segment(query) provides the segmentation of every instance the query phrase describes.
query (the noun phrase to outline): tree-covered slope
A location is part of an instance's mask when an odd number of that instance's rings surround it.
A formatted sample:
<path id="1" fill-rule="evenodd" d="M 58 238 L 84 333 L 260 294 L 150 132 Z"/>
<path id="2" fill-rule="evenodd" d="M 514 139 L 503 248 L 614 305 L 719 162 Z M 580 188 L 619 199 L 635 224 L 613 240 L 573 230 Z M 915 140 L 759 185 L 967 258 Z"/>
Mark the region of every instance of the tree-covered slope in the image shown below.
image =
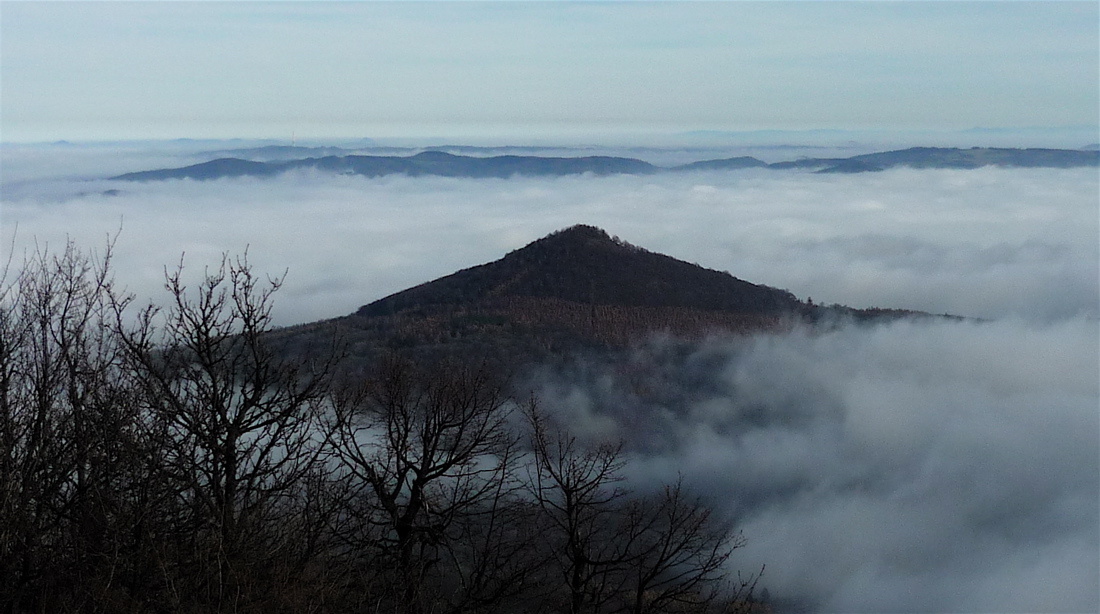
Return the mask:
<path id="1" fill-rule="evenodd" d="M 589 305 L 614 305 L 624 307 L 665 307 L 758 314 L 773 314 L 798 309 L 803 305 L 789 292 L 740 280 L 727 273 L 708 269 L 634 246 L 609 236 L 605 231 L 591 226 L 578 225 L 551 234 L 494 262 L 470 268 L 382 299 L 360 309 L 359 315 L 390 314 L 413 308 L 437 305 L 465 305 L 509 297 L 555 299 Z"/>

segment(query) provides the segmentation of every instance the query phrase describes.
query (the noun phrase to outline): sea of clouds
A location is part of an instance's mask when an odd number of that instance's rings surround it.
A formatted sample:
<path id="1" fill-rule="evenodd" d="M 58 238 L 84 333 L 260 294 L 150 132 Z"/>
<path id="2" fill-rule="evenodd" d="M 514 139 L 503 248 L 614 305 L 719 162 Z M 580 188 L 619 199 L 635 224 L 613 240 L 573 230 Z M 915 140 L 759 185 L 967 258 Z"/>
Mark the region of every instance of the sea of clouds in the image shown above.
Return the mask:
<path id="1" fill-rule="evenodd" d="M 680 478 L 735 522 L 748 542 L 731 560 L 743 572 L 766 568 L 761 583 L 774 596 L 816 612 L 1091 612 L 1098 606 L 1100 477 L 1096 322 L 1077 319 L 1035 326 L 1015 320 L 990 322 L 903 322 L 870 328 L 845 327 L 823 333 L 799 331 L 787 335 L 713 339 L 693 344 L 655 337 L 617 361 L 583 360 L 537 372 L 529 382 L 544 407 L 588 439 L 623 439 L 630 450 L 629 481 L 639 489 Z"/>
<path id="2" fill-rule="evenodd" d="M 758 170 L 607 177 L 517 178 L 505 180 L 335 176 L 303 172 L 270 179 L 128 183 L 103 179 L 117 173 L 197 162 L 195 149 L 94 148 L 4 145 L 0 242 L 16 268 L 26 250 L 73 241 L 87 250 L 100 249 L 113 236 L 115 278 L 142 299 L 163 300 L 163 270 L 183 261 L 190 275 L 244 249 L 257 272 L 288 275 L 276 303 L 276 320 L 286 325 L 340 316 L 392 292 L 498 258 L 548 233 L 578 223 L 597 225 L 628 242 L 823 303 L 903 308 L 961 315 L 984 320 L 938 321 L 748 338 L 716 338 L 692 344 L 664 338 L 649 339 L 616 364 L 584 359 L 532 374 L 528 381 L 545 407 L 589 437 L 623 437 L 631 454 L 631 480 L 640 487 L 682 476 L 736 522 L 749 542 L 730 562 L 751 573 L 765 563 L 768 592 L 823 612 L 1078 612 L 1100 608 L 1100 459 L 1098 314 L 1100 310 L 1100 179 L 1095 169 L 894 170 L 851 175 Z"/>

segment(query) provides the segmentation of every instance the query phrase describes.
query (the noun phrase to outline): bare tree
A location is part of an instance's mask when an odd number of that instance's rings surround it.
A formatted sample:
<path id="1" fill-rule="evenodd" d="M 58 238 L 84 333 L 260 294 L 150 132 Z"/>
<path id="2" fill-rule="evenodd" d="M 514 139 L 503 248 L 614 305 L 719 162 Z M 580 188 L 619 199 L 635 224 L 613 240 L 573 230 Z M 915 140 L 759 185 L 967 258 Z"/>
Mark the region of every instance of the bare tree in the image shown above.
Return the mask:
<path id="1" fill-rule="evenodd" d="M 632 502 L 624 530 L 630 564 L 618 609 L 636 614 L 671 611 L 704 611 L 721 600 L 727 576 L 725 565 L 733 550 L 745 544 L 742 537 L 731 533 L 728 527 L 715 521 L 710 510 L 700 501 L 687 499 L 681 480 L 665 487 L 659 497 Z"/>
<path id="2" fill-rule="evenodd" d="M 516 586 L 502 580 L 501 548 L 508 548 L 510 526 L 505 514 L 514 484 L 515 440 L 507 426 L 508 411 L 502 390 L 485 371 L 451 364 L 427 371 L 417 370 L 411 363 L 395 358 L 387 361 L 359 398 L 335 404 L 330 443 L 345 477 L 347 516 L 355 519 L 343 533 L 350 548 L 370 555 L 378 603 L 394 611 L 417 612 L 454 607 L 457 611 L 499 601 L 516 590 Z"/>
<path id="3" fill-rule="evenodd" d="M 620 472 L 624 465 L 621 443 L 605 443 L 589 449 L 582 448 L 574 437 L 562 430 L 551 427 L 533 402 L 527 411 L 531 432 L 531 447 L 534 457 L 529 473 L 529 488 L 534 499 L 541 508 L 547 529 L 543 534 L 548 541 L 556 568 L 566 592 L 565 603 L 570 614 L 597 609 L 607 600 L 605 586 L 610 573 L 624 565 L 628 557 L 622 543 L 616 540 L 619 521 L 618 510 L 627 492 L 618 485 L 622 480 Z"/>
<path id="4" fill-rule="evenodd" d="M 688 498 L 680 481 L 664 488 L 659 496 L 640 497 L 622 487 L 621 471 L 625 465 L 621 443 L 604 443 L 591 447 L 580 446 L 576 438 L 559 428 L 552 427 L 534 404 L 527 410 L 533 458 L 529 481 L 530 493 L 542 511 L 544 538 L 548 541 L 559 578 L 561 611 L 577 614 L 584 612 L 700 612 L 736 606 L 752 594 L 743 584 L 729 593 L 725 563 L 734 549 L 744 544 L 740 536 L 732 534 L 728 526 L 716 521 L 701 500 Z"/>
<path id="5" fill-rule="evenodd" d="M 173 300 L 169 309 L 147 306 L 123 334 L 149 417 L 149 434 L 159 452 L 160 479 L 174 489 L 171 511 L 174 530 L 167 537 L 173 549 L 161 562 L 178 608 L 190 600 L 207 609 L 236 611 L 251 605 L 261 608 L 280 592 L 278 567 L 295 558 L 283 549 L 289 542 L 279 528 L 292 520 L 295 506 L 287 503 L 303 493 L 305 478 L 316 469 L 323 441 L 318 429 L 318 410 L 325 398 L 333 364 L 330 356 L 315 364 L 281 357 L 270 344 L 272 296 L 281 285 L 281 279 L 257 279 L 245 258 L 224 258 L 219 268 L 207 272 L 194 291 L 184 283 L 182 265 L 167 277 L 166 286 Z"/>
<path id="6" fill-rule="evenodd" d="M 140 584 L 135 564 L 140 545 L 133 523 L 142 514 L 140 496 L 145 478 L 138 451 L 141 446 L 137 404 L 126 380 L 124 358 L 112 325 L 116 311 L 124 310 L 130 299 L 116 294 L 110 270 L 111 242 L 99 257 L 83 253 L 71 241 L 56 255 L 44 248 L 31 254 L 14 278 L 9 267 L 0 278 L 0 602 L 7 611 L 44 609 L 59 610 L 110 608 Z"/>

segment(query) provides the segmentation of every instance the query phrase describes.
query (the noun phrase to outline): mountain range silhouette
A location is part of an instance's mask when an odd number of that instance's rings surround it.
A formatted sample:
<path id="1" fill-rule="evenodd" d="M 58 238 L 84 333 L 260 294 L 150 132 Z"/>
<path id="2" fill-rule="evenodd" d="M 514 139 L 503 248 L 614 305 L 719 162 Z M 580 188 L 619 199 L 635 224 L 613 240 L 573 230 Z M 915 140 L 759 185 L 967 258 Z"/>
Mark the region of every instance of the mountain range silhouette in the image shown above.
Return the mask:
<path id="1" fill-rule="evenodd" d="M 607 156 L 560 157 L 527 155 L 469 156 L 431 150 L 408 156 L 376 155 L 329 155 L 286 160 L 258 161 L 232 157 L 224 157 L 184 167 L 138 171 L 115 176 L 112 180 L 153 181 L 176 179 L 207 180 L 236 177 L 270 177 L 297 169 L 310 169 L 325 172 L 373 177 L 395 174 L 473 178 L 507 178 L 515 176 L 560 176 L 590 173 L 596 175 L 632 174 L 643 175 L 665 172 L 682 172 L 706 170 L 731 170 L 749 168 L 800 169 L 823 173 L 846 173 L 879 171 L 894 167 L 971 169 L 991 165 L 1010 167 L 1067 167 L 1100 166 L 1100 151 L 1086 150 L 992 148 L 948 148 L 916 147 L 902 150 L 859 155 L 848 158 L 806 158 L 769 164 L 748 156 L 701 161 L 670 167 L 660 167 L 635 158 Z"/>

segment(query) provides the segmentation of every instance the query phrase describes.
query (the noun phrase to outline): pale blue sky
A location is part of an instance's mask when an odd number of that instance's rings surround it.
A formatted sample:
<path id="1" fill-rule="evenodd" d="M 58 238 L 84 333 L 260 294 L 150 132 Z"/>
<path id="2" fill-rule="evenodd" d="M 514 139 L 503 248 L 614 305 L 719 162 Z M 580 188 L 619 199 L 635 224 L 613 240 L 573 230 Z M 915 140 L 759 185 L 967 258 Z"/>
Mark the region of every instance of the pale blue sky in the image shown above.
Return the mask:
<path id="1" fill-rule="evenodd" d="M 721 130 L 803 129 L 954 130 L 981 127 L 1096 125 L 1100 111 L 1100 17 L 1097 2 L 675 2 L 671 3 L 209 2 L 4 2 L 0 6 L 0 137 L 5 141 L 171 138 L 407 137 L 472 135 L 509 137 Z"/>

